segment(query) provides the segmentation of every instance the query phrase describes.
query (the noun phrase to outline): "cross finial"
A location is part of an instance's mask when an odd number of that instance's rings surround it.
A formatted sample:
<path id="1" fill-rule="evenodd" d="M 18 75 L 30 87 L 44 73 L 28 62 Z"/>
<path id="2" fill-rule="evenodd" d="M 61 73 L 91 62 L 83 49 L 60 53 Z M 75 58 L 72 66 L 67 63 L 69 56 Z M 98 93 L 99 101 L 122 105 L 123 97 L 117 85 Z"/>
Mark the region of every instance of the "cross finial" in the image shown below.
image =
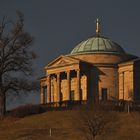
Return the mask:
<path id="1" fill-rule="evenodd" d="M 98 17 L 96 20 L 96 33 L 98 37 L 100 34 L 100 22 Z"/>

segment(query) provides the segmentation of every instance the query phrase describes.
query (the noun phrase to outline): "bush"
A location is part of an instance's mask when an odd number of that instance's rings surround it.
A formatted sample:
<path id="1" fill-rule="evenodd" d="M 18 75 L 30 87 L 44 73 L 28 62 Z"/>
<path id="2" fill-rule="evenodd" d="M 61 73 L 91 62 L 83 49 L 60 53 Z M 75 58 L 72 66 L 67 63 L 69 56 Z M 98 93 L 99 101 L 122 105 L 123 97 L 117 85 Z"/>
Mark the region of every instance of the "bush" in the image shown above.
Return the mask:
<path id="1" fill-rule="evenodd" d="M 16 108 L 11 111 L 10 112 L 10 116 L 15 117 L 21 118 L 27 116 L 31 115 L 36 114 L 42 113 L 46 111 L 45 107 L 44 107 L 40 105 L 35 105 L 30 104 L 26 105 L 20 106 Z"/>
<path id="2" fill-rule="evenodd" d="M 110 111 L 110 107 L 108 110 L 108 107 L 111 103 L 108 104 L 106 101 L 106 104 L 104 103 L 103 102 L 101 106 L 101 104 L 87 105 L 80 107 L 79 110 L 77 108 L 77 112 L 75 122 L 79 124 L 79 127 L 78 127 L 82 134 L 85 139 L 86 140 L 92 140 L 96 139 L 97 136 L 102 135 L 106 133 L 107 133 L 110 128 L 110 124 L 116 121 L 118 121 L 118 117 L 113 113 Z"/>

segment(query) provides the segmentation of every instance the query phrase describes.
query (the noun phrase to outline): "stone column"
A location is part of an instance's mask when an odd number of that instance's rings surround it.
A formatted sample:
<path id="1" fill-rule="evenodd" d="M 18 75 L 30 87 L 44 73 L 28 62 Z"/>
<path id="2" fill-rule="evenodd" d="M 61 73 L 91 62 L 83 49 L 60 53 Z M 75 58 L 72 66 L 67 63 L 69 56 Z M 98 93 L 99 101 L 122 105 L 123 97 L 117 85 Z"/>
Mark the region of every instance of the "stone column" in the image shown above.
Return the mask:
<path id="1" fill-rule="evenodd" d="M 47 77 L 47 103 L 51 103 L 51 80 L 50 82 L 51 76 L 49 74 Z"/>
<path id="2" fill-rule="evenodd" d="M 40 102 L 41 104 L 45 104 L 45 94 L 43 88 L 43 86 L 41 86 L 41 90 L 40 93 L 41 91 L 40 98 Z"/>
<path id="3" fill-rule="evenodd" d="M 76 100 L 80 100 L 80 70 L 79 69 L 75 72 L 77 72 L 77 96 Z"/>
<path id="4" fill-rule="evenodd" d="M 125 98 L 125 90 L 124 87 L 125 89 L 124 80 L 124 72 L 122 73 L 123 75 L 123 101 Z"/>
<path id="5" fill-rule="evenodd" d="M 60 73 L 57 73 L 57 102 L 60 102 Z"/>
<path id="6" fill-rule="evenodd" d="M 70 71 L 67 71 L 67 100 L 70 100 L 70 90 L 71 84 L 70 75 Z"/>

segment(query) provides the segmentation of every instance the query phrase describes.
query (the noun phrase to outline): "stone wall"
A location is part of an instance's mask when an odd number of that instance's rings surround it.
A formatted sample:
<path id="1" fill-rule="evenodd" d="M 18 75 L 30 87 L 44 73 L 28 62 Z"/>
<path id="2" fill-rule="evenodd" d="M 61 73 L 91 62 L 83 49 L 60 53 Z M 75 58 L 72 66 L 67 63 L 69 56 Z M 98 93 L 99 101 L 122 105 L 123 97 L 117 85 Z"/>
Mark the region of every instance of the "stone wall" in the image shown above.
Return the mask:
<path id="1" fill-rule="evenodd" d="M 128 100 L 133 100 L 134 94 L 134 74 L 133 69 L 134 71 L 134 66 L 133 62 L 127 62 L 129 63 L 124 63 L 123 65 L 123 63 L 119 65 L 119 71 L 118 69 L 119 75 L 119 99 Z"/>
<path id="2" fill-rule="evenodd" d="M 102 90 L 103 88 L 107 88 L 107 99 L 110 100 L 118 99 L 118 70 L 117 68 L 109 67 L 98 67 L 101 72 L 101 74 L 99 76 L 99 98 L 101 101 L 102 97 Z"/>
<path id="3" fill-rule="evenodd" d="M 134 99 L 136 100 L 140 100 L 140 60 L 138 60 L 134 62 Z"/>
<path id="4" fill-rule="evenodd" d="M 130 60 L 138 57 L 135 56 L 126 54 L 127 55 L 121 54 L 123 55 L 119 54 L 115 54 L 105 53 L 107 54 L 103 53 L 98 53 L 92 54 L 93 53 L 89 54 L 85 54 L 73 55 L 73 57 L 83 60 L 90 63 L 97 64 L 117 64 L 121 62 L 123 62 L 127 60 Z"/>

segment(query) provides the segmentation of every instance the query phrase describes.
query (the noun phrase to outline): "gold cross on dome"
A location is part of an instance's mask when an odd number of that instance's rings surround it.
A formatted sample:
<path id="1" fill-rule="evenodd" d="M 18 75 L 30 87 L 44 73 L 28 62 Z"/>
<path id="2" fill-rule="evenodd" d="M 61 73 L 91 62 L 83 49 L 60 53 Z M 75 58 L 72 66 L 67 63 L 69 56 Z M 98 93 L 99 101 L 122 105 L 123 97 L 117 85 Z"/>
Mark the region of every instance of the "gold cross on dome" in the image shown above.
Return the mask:
<path id="1" fill-rule="evenodd" d="M 100 33 L 100 22 L 98 17 L 96 20 L 96 33 L 99 37 Z"/>

